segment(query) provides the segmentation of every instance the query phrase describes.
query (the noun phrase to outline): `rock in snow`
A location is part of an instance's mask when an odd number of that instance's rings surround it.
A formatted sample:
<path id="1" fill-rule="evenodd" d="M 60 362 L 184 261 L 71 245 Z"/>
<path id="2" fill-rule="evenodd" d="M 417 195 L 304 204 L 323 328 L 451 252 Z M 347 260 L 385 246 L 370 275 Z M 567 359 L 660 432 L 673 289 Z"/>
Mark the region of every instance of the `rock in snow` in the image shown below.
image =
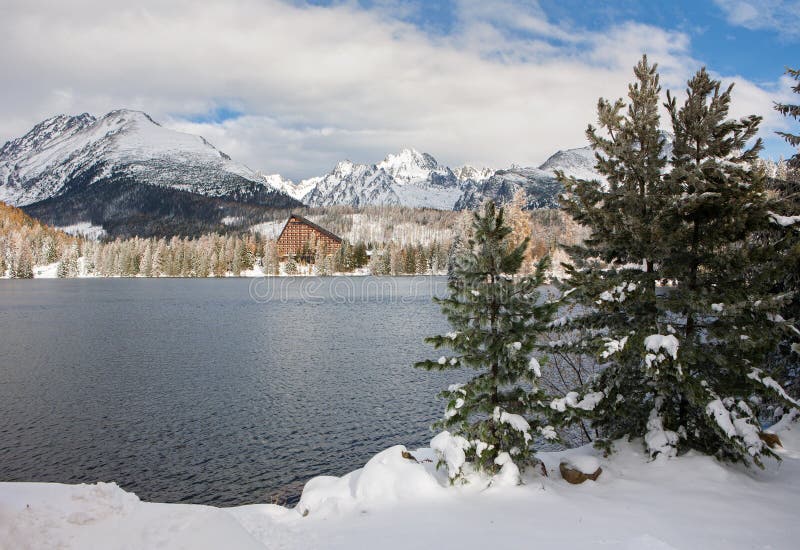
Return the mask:
<path id="1" fill-rule="evenodd" d="M 599 460 L 595 457 L 590 455 L 573 455 L 569 458 L 562 461 L 559 465 L 560 474 L 564 480 L 572 484 L 580 484 L 588 480 L 596 481 L 602 472 Z"/>

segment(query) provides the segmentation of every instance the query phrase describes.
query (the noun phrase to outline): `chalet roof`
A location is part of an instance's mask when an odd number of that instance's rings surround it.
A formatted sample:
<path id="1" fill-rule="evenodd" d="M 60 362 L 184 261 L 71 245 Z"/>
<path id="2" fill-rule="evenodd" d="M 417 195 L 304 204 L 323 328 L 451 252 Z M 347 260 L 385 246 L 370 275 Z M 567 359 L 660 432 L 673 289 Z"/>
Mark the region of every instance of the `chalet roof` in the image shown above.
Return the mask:
<path id="1" fill-rule="evenodd" d="M 336 242 L 341 243 L 342 239 L 336 235 L 329 231 L 314 223 L 307 219 L 302 216 L 291 213 L 278 238 L 279 241 L 287 227 L 289 223 L 293 218 L 310 227 L 335 241 Z"/>

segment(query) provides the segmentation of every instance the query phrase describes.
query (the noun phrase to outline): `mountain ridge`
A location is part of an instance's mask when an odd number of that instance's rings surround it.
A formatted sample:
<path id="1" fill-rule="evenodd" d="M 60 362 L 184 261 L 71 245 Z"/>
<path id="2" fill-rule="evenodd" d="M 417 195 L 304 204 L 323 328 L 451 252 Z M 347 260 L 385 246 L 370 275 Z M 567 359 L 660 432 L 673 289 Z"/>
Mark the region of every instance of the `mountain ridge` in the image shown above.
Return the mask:
<path id="1" fill-rule="evenodd" d="M 255 205 L 276 208 L 292 208 L 302 204 L 266 183 L 258 173 L 234 161 L 202 137 L 164 128 L 144 112 L 119 108 L 98 118 L 86 113 L 74 116 L 58 115 L 41 122 L 22 137 L 6 142 L 0 149 L 0 200 L 23 209 L 49 223 L 57 225 L 88 222 L 102 227 L 113 219 L 115 227 L 124 228 L 127 219 L 133 225 L 158 226 L 160 231 L 184 231 L 186 227 L 207 228 L 219 225 L 225 211 L 237 205 Z M 92 219 L 65 218 L 65 211 L 86 213 L 92 211 Z M 174 201 L 167 210 L 174 222 L 161 218 L 165 211 L 162 200 Z M 87 203 L 76 210 L 75 196 Z M 130 201 L 137 196 L 138 203 Z"/>
<path id="2" fill-rule="evenodd" d="M 433 156 L 408 147 L 395 154 L 389 154 L 381 161 L 371 164 L 354 163 L 348 160 L 339 161 L 328 174 L 304 179 L 296 183 L 277 174 L 261 175 L 267 183 L 310 206 L 348 205 L 354 207 L 372 205 L 393 205 L 413 207 L 426 207 L 448 210 L 473 209 L 486 199 L 492 199 L 500 203 L 508 202 L 519 189 L 527 191 L 529 208 L 558 207 L 557 196 L 561 189 L 555 177 L 555 171 L 560 170 L 569 176 L 591 179 L 602 179 L 594 170 L 594 154 L 589 147 L 558 150 L 538 167 L 522 167 L 514 165 L 506 169 L 476 168 L 468 165 L 452 168 L 439 164 Z"/>
<path id="3" fill-rule="evenodd" d="M 538 167 L 482 168 L 468 165 L 452 168 L 438 162 L 432 155 L 408 147 L 370 164 L 341 160 L 327 173 L 295 182 L 276 174 L 263 174 L 233 160 L 202 137 L 167 129 L 141 110 L 117 109 L 98 118 L 88 113 L 53 116 L 37 124 L 25 135 L 7 142 L 0 149 L 0 200 L 20 207 L 48 223 L 59 226 L 88 223 L 110 230 L 110 235 L 147 234 L 224 229 L 224 220 L 250 207 L 288 209 L 305 205 L 313 207 L 390 205 L 448 210 L 474 209 L 489 198 L 501 204 L 510 201 L 517 191 L 526 191 L 528 208 L 557 207 L 561 187 L 554 176 L 556 170 L 581 178 L 597 178 L 593 152 L 587 147 L 559 150 Z M 251 208 L 245 216 L 257 215 Z"/>

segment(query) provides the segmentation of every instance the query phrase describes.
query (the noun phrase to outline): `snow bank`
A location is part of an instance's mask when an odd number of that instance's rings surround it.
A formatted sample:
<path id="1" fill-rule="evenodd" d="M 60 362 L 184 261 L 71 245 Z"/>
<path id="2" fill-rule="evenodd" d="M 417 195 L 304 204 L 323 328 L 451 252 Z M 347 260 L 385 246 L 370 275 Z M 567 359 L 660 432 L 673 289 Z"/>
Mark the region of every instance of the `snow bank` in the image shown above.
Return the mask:
<path id="1" fill-rule="evenodd" d="M 514 485 L 513 463 L 498 456 L 501 471 L 488 487 L 450 486 L 446 472 L 436 470 L 433 450 L 413 451 L 417 461 L 402 457 L 406 447 L 396 446 L 379 453 L 361 469 L 342 477 L 318 477 L 308 483 L 295 510 L 266 504 L 221 509 L 204 506 L 145 503 L 113 484 L 77 485 L 26 483 L 0 483 L 0 546 L 3 550 L 76 549 L 185 548 L 194 550 L 229 549 L 356 549 L 405 550 L 409 548 L 508 549 L 550 548 L 659 549 L 707 549 L 796 548 L 800 535 L 796 512 L 800 490 L 800 425 L 787 421 L 778 426 L 785 449 L 777 449 L 784 459 L 780 465 L 767 459 L 764 471 L 723 465 L 712 458 L 692 453 L 667 461 L 651 462 L 639 442 L 616 441 L 617 453 L 606 459 L 590 446 L 558 452 L 538 453 L 548 476 L 530 470 L 522 473 L 523 485 Z M 596 482 L 574 486 L 561 479 L 557 468 L 563 460 L 586 471 L 600 465 L 604 471 Z"/>
<path id="2" fill-rule="evenodd" d="M 39 278 L 50 279 L 58 277 L 58 270 L 59 262 L 55 262 L 50 264 L 34 266 L 33 270 L 33 274 L 34 278 Z"/>
<path id="3" fill-rule="evenodd" d="M 113 483 L 100 483 L 93 485 L 69 485 L 38 483 L 0 483 L 0 547 L 4 550 L 89 549 L 181 548 L 202 549 L 225 548 L 249 550 L 264 548 L 231 515 L 220 509 L 206 506 L 142 503 L 134 494 L 126 492 Z"/>
<path id="4" fill-rule="evenodd" d="M 424 499 L 439 495 L 448 484 L 442 482 L 441 476 L 437 476 L 433 460 L 427 463 L 427 467 L 417 462 L 403 445 L 399 445 L 383 451 L 370 459 L 364 467 L 342 477 L 322 476 L 310 480 L 306 485 L 296 509 L 303 517 L 312 514 L 319 517 L 330 517 L 359 507 L 372 506 L 384 506 L 392 502 Z"/>

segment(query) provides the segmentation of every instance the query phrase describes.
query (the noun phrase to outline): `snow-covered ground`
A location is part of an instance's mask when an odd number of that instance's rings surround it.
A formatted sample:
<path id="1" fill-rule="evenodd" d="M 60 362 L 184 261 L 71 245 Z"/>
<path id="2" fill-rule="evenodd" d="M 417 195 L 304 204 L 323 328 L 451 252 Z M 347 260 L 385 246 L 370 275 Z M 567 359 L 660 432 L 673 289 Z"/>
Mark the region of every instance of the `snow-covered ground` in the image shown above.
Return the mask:
<path id="1" fill-rule="evenodd" d="M 91 224 L 91 222 L 82 222 L 68 226 L 56 227 L 54 228 L 74 236 L 81 236 L 87 239 L 94 240 L 98 240 L 106 236 L 106 232 L 103 227 Z"/>
<path id="2" fill-rule="evenodd" d="M 800 425 L 795 423 L 779 433 L 785 446 L 782 462 L 769 461 L 764 471 L 723 465 L 711 458 L 692 453 L 678 458 L 648 462 L 639 443 L 618 443 L 618 453 L 605 459 L 589 447 L 540 455 L 547 467 L 548 477 L 530 473 L 522 486 L 480 483 L 464 486 L 449 486 L 446 471 L 435 470 L 430 449 L 412 451 L 420 462 L 403 457 L 404 446 L 392 447 L 373 457 L 363 468 L 341 478 L 319 477 L 307 483 L 301 501 L 293 510 L 268 503 L 224 509 L 205 506 L 145 503 L 113 484 L 73 485 L 30 483 L 0 483 L 0 548 L 7 549 L 84 548 L 291 549 L 325 548 L 332 549 L 496 548 L 668 550 L 673 549 L 795 549 L 800 545 L 800 524 L 795 517 L 800 500 Z M 574 486 L 561 479 L 557 467 L 564 457 L 596 456 L 604 470 L 597 481 Z"/>
<path id="3" fill-rule="evenodd" d="M 50 264 L 34 266 L 33 270 L 34 278 L 57 278 L 59 262 L 55 262 Z"/>
<path id="4" fill-rule="evenodd" d="M 266 222 L 254 225 L 249 228 L 252 232 L 260 234 L 263 238 L 275 240 L 279 237 L 281 232 L 287 221 L 286 218 L 282 220 Z"/>

